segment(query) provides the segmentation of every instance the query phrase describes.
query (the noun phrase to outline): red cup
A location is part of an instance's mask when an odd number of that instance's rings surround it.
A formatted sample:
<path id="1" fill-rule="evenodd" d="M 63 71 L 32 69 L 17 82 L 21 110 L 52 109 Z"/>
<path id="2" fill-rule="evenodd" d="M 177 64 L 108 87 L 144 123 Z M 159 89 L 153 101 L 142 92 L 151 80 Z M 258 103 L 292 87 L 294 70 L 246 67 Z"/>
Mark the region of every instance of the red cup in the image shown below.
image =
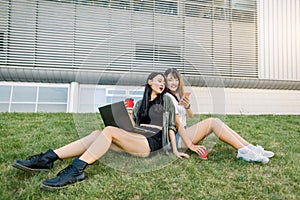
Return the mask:
<path id="1" fill-rule="evenodd" d="M 199 155 L 200 158 L 204 160 L 206 160 L 208 157 L 208 150 L 204 147 L 201 148 L 204 150 L 204 153 Z"/>
<path id="2" fill-rule="evenodd" d="M 127 109 L 133 109 L 134 105 L 134 99 L 130 98 L 126 98 L 128 99 L 125 99 L 125 105 Z"/>

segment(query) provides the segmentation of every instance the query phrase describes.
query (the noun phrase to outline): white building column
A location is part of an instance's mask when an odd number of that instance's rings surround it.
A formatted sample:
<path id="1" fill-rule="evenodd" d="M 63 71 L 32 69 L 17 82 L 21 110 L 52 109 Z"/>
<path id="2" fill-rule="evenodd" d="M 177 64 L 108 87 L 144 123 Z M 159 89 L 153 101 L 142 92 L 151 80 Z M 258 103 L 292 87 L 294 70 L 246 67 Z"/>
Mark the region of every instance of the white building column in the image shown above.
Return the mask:
<path id="1" fill-rule="evenodd" d="M 79 100 L 79 83 L 77 82 L 72 82 L 70 85 L 69 99 L 68 112 L 71 113 L 76 113 L 78 112 Z"/>

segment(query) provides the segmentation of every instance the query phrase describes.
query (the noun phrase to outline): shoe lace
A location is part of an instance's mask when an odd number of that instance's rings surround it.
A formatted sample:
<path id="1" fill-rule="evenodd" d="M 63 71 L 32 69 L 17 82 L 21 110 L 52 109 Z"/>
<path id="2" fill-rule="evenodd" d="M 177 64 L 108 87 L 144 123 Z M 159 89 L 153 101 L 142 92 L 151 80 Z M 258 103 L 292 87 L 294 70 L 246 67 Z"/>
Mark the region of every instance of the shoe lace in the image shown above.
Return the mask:
<path id="1" fill-rule="evenodd" d="M 73 167 L 74 166 L 70 165 L 68 166 L 64 169 L 60 171 L 57 175 L 58 176 L 66 174 L 69 174 L 70 171 L 72 171 Z"/>
<path id="2" fill-rule="evenodd" d="M 257 145 L 254 151 L 256 152 L 254 153 L 257 153 L 261 155 L 263 155 L 265 151 L 263 147 L 258 145 Z"/>
<path id="3" fill-rule="evenodd" d="M 37 154 L 29 157 L 26 159 L 32 161 L 35 160 L 39 160 L 43 155 L 43 153 L 39 153 L 41 154 Z"/>

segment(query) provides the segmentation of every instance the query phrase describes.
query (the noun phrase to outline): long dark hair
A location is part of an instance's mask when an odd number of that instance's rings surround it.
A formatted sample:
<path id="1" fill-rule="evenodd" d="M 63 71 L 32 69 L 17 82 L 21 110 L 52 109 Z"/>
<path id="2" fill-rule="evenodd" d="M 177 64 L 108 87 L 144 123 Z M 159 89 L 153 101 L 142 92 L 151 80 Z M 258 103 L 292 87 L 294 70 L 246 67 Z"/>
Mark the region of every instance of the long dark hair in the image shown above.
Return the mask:
<path id="1" fill-rule="evenodd" d="M 175 78 L 179 80 L 179 85 L 177 91 L 179 93 L 180 99 L 183 96 L 184 92 L 184 82 L 182 77 L 178 70 L 177 70 L 173 68 L 168 68 L 164 73 L 164 74 L 166 77 L 170 74 Z M 167 91 L 168 92 L 171 94 L 172 94 L 168 88 Z M 179 99 L 175 96 L 175 97 L 177 100 Z"/>
<path id="2" fill-rule="evenodd" d="M 164 74 L 159 72 L 154 72 L 150 74 L 147 79 L 144 92 L 143 97 L 141 101 L 142 101 L 138 111 L 137 112 L 137 124 L 139 124 L 139 120 L 142 118 L 147 116 L 148 114 L 149 105 L 149 101 L 151 97 L 152 88 L 151 87 L 148 83 L 149 80 L 153 80 L 156 76 L 160 75 L 164 77 L 165 84 L 166 82 L 166 78 Z M 156 97 L 155 101 L 159 104 L 163 105 L 163 97 L 166 91 L 167 87 L 165 87 L 164 91 Z"/>

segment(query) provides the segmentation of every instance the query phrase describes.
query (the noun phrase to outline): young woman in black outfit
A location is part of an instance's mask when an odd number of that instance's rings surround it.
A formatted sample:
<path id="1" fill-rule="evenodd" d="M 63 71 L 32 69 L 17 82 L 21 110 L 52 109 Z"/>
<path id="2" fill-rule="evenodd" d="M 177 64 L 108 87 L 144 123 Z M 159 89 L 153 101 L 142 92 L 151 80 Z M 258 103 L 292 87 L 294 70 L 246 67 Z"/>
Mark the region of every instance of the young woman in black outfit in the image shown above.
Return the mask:
<path id="1" fill-rule="evenodd" d="M 61 188 L 75 182 L 84 180 L 86 178 L 84 170 L 88 165 L 93 163 L 104 155 L 109 149 L 121 151 L 124 151 L 132 155 L 146 157 L 150 155 L 150 153 L 162 149 L 163 145 L 162 140 L 163 120 L 163 113 L 168 113 L 168 132 L 176 132 L 174 106 L 170 98 L 164 95 L 166 90 L 166 79 L 163 73 L 151 73 L 147 79 L 143 99 L 139 102 L 137 102 L 134 110 L 133 117 L 136 124 L 150 129 L 155 130 L 155 134 L 148 136 L 126 131 L 119 128 L 110 126 L 106 127 L 101 131 L 97 130 L 82 138 L 57 149 L 53 150 L 50 149 L 44 153 L 33 156 L 26 160 L 18 160 L 13 163 L 13 167 L 17 168 L 24 171 L 29 172 L 48 171 L 56 160 L 61 159 L 76 157 L 71 164 L 61 171 L 60 171 L 56 177 L 45 181 L 39 186 L 43 189 L 52 190 Z"/>

